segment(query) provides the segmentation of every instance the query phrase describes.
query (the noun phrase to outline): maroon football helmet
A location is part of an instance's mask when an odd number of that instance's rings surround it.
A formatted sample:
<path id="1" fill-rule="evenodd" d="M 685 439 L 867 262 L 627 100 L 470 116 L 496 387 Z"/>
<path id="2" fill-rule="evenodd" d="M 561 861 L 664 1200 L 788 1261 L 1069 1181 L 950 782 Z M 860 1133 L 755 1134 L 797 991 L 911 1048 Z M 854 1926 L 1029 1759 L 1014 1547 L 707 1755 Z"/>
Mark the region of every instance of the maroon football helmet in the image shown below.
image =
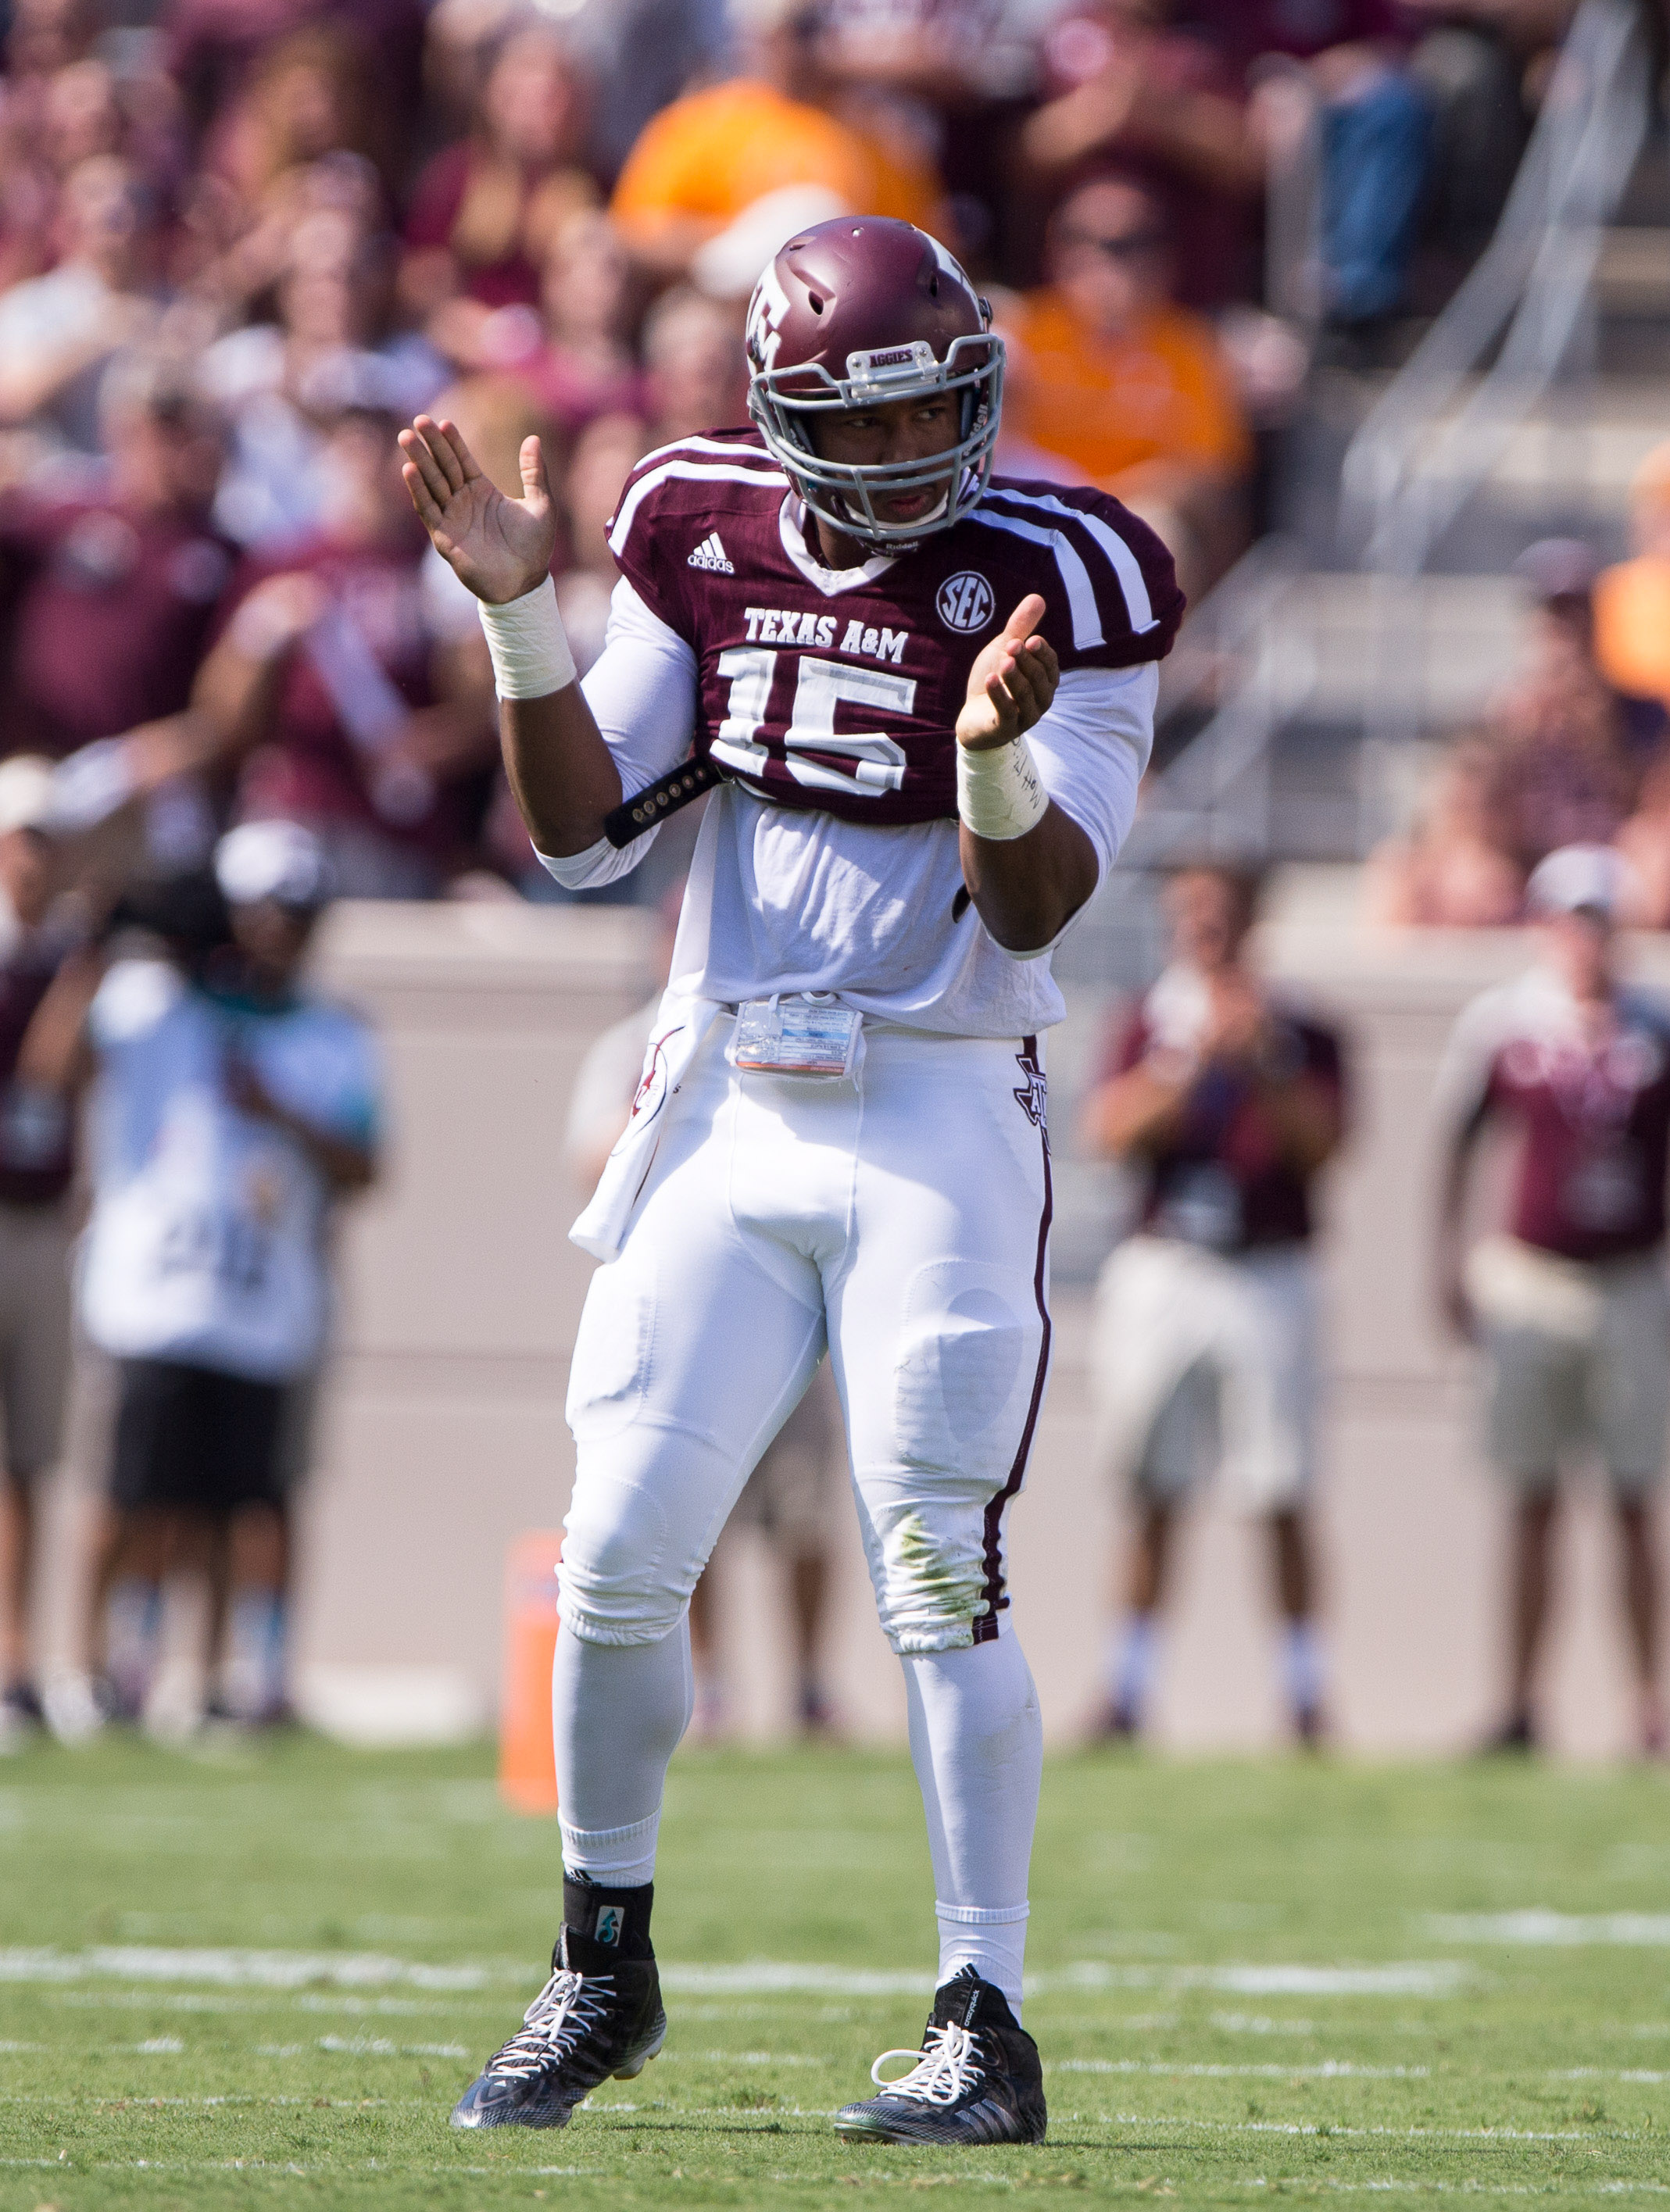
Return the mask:
<path id="1" fill-rule="evenodd" d="M 876 550 L 896 551 L 959 521 L 981 496 L 989 477 L 1001 409 L 1003 341 L 991 332 L 991 311 L 951 255 L 930 235 L 900 220 L 854 216 L 830 220 L 799 234 L 780 250 L 756 287 L 748 313 L 749 410 L 768 447 L 813 514 Z M 947 453 L 908 463 L 850 465 L 825 461 L 813 450 L 813 418 L 948 391 L 960 398 L 959 440 Z M 944 501 L 929 519 L 889 524 L 877 514 L 874 495 L 945 486 Z"/>

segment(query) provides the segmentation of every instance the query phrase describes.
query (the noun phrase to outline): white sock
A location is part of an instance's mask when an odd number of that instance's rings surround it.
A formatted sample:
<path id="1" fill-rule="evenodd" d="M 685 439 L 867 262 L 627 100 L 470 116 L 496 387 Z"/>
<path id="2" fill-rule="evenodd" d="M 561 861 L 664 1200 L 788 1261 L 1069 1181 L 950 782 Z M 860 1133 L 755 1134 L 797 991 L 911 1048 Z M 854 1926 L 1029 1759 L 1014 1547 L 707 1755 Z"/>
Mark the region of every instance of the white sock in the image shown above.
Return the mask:
<path id="1" fill-rule="evenodd" d="M 652 1880 L 666 1766 L 691 1717 L 693 1687 L 688 1623 L 653 1644 L 616 1646 L 587 1642 L 574 1635 L 565 1621 L 557 1636 L 553 1672 L 553 1723 L 564 1865 L 611 1887 L 635 1887 Z"/>
<path id="2" fill-rule="evenodd" d="M 903 1656 L 911 1750 L 926 1816 L 940 1934 L 939 1983 L 969 1966 L 1003 1991 L 1019 2021 L 1029 1856 L 1039 1798 L 1042 1745 L 1041 1717 L 1035 1686 L 1017 1638 L 1009 1632 L 989 1643 L 963 1650 Z"/>
<path id="3" fill-rule="evenodd" d="M 1321 1706 L 1326 1671 L 1321 1640 L 1315 1624 L 1309 1619 L 1287 1621 L 1284 1631 L 1282 1652 L 1282 1674 L 1288 1703 L 1293 1712 L 1313 1711 Z"/>
<path id="4" fill-rule="evenodd" d="M 270 1711 L 282 1703 L 285 1688 L 286 1607 L 279 1593 L 263 1589 L 245 1589 L 233 1600 L 228 1626 L 228 1658 L 225 1672 L 228 1701 L 234 1712 L 251 1717 Z"/>
<path id="5" fill-rule="evenodd" d="M 157 1663 L 162 1619 L 162 1590 L 155 1582 L 127 1577 L 113 1585 L 107 1601 L 106 1623 L 107 1668 L 126 1702 L 137 1711 L 149 1692 Z"/>
<path id="6" fill-rule="evenodd" d="M 1109 1636 L 1105 1663 L 1105 1685 L 1112 1704 L 1139 1720 L 1145 1712 L 1158 1662 L 1158 1626 L 1153 1612 L 1133 1612 Z"/>

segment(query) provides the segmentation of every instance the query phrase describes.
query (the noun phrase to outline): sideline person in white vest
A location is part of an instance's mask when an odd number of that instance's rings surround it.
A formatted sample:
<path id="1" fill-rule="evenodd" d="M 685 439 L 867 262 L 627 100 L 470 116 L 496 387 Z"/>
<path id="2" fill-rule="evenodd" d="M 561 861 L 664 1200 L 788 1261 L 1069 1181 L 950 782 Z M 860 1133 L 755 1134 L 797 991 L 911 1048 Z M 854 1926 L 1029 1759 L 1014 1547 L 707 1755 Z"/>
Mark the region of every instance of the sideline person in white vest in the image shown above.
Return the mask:
<path id="1" fill-rule="evenodd" d="M 331 1303 L 327 1233 L 333 1203 L 374 1179 L 382 1088 L 370 1030 L 358 1016 L 314 994 L 301 983 L 302 963 L 331 889 L 323 850 L 307 830 L 270 820 L 235 829 L 217 847 L 213 878 L 186 878 L 129 902 L 167 946 L 167 957 L 118 957 L 89 988 L 85 1014 L 58 1069 L 64 1088 L 90 1074 L 94 1197 L 78 1286 L 86 1335 L 117 1364 L 118 1390 L 107 1507 L 89 1577 L 92 1596 L 82 1711 L 64 1712 L 63 1734 L 88 1733 L 107 1715 L 137 1716 L 155 1658 L 162 1579 L 179 1565 L 210 1566 L 219 1547 L 229 1545 L 238 1719 L 256 1723 L 284 1717 L 288 1534 L 281 1452 L 288 1401 L 319 1357 Z M 106 1674 L 102 1600 L 114 1586 L 127 1650 L 123 1680 Z"/>
<path id="2" fill-rule="evenodd" d="M 1436 1232 L 1439 1301 L 1448 1325 L 1485 1353 L 1487 1455 L 1514 1494 L 1508 1711 L 1485 1749 L 1529 1752 L 1540 1740 L 1534 1692 L 1550 1604 L 1559 1483 L 1578 1456 L 1598 1460 L 1609 1486 L 1620 1545 L 1622 1597 L 1633 1662 L 1636 1734 L 1643 1755 L 1665 1750 L 1666 1712 L 1658 1680 L 1661 1583 L 1653 1522 L 1670 1419 L 1670 1290 L 1666 1284 L 1667 1169 L 1670 1163 L 1670 1004 L 1623 981 L 1614 925 L 1633 888 L 1629 864 L 1609 846 L 1568 846 L 1546 857 L 1530 878 L 1527 906 L 1541 924 L 1540 958 L 1520 977 L 1474 1000 L 1454 1029 L 1438 1075 L 1438 1111 L 1448 1136 L 1448 1164 Z M 1479 1143 L 1492 1127 L 1510 1132 L 1519 1146 L 1506 1231 L 1466 1249 L 1467 1200 Z"/>

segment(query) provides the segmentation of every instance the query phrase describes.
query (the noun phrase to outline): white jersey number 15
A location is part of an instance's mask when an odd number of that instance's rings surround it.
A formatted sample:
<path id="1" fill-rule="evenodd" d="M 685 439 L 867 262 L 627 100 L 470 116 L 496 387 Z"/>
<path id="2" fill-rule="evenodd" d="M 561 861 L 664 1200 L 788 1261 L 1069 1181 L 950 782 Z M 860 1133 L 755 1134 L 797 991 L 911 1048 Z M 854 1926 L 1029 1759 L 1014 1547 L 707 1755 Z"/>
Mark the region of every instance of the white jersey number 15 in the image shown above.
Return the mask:
<path id="1" fill-rule="evenodd" d="M 839 702 L 902 715 L 913 712 L 916 681 L 883 671 L 804 655 L 799 658 L 792 714 L 782 741 L 791 776 L 805 786 L 871 797 L 901 788 L 908 761 L 902 746 L 882 732 L 836 733 L 834 712 Z M 766 719 L 779 654 L 768 649 L 746 647 L 726 650 L 718 659 L 718 673 L 732 679 L 726 713 L 711 747 L 713 757 L 723 766 L 758 775 L 770 754 L 757 735 Z M 851 759 L 850 772 L 805 757 L 809 752 Z"/>

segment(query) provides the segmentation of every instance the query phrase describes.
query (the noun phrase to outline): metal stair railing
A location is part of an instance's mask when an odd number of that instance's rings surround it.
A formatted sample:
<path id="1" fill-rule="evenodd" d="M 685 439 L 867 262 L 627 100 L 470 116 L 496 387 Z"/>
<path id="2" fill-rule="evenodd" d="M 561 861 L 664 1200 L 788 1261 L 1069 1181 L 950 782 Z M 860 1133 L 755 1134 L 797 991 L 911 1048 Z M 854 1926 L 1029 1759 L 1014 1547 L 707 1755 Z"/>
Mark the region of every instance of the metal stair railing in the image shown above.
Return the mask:
<path id="1" fill-rule="evenodd" d="M 1425 665 L 1424 612 L 1412 589 L 1437 536 L 1489 477 L 1512 434 L 1562 371 L 1586 325 L 1606 225 L 1626 188 L 1647 129 L 1650 104 L 1649 48 L 1632 0 L 1582 0 L 1496 234 L 1484 255 L 1356 433 L 1342 470 L 1340 531 L 1376 586 L 1362 715 L 1368 737 L 1407 734 L 1408 670 Z M 1277 736 L 1315 694 L 1318 653 L 1299 548 L 1274 537 L 1255 544 L 1193 611 L 1161 685 L 1163 718 L 1213 694 L 1222 697 L 1203 729 L 1165 769 L 1150 773 L 1126 856 L 1133 871 L 1158 868 L 1186 852 L 1260 858 L 1271 847 L 1272 752 Z M 1305 256 L 1303 223 L 1290 192 L 1281 262 L 1295 295 Z M 1503 327 L 1507 331 L 1495 364 L 1456 406 Z"/>
<path id="2" fill-rule="evenodd" d="M 1410 586 L 1424 570 L 1439 537 L 1489 479 L 1516 431 L 1574 361 L 1584 358 L 1593 326 L 1594 281 L 1607 224 L 1625 191 L 1648 128 L 1651 94 L 1648 44 L 1635 0 L 1582 0 L 1498 227 L 1485 252 L 1355 434 L 1342 469 L 1341 538 L 1375 585 L 1371 612 L 1374 641 L 1363 702 L 1364 734 L 1387 740 L 1412 734 L 1419 718 L 1406 672 L 1425 663 L 1420 608 Z M 1497 337 L 1503 339 L 1494 362 L 1479 373 Z"/>
<path id="3" fill-rule="evenodd" d="M 1269 845 L 1271 747 L 1275 732 L 1303 707 L 1315 685 L 1315 661 L 1303 621 L 1303 561 L 1293 540 L 1273 534 L 1256 543 L 1205 598 L 1185 629 L 1163 684 L 1163 709 L 1168 718 L 1200 698 L 1220 698 L 1205 726 L 1172 762 L 1145 781 L 1142 805 L 1126 850 L 1135 865 L 1158 866 L 1182 852 L 1242 856 L 1260 853 Z"/>

